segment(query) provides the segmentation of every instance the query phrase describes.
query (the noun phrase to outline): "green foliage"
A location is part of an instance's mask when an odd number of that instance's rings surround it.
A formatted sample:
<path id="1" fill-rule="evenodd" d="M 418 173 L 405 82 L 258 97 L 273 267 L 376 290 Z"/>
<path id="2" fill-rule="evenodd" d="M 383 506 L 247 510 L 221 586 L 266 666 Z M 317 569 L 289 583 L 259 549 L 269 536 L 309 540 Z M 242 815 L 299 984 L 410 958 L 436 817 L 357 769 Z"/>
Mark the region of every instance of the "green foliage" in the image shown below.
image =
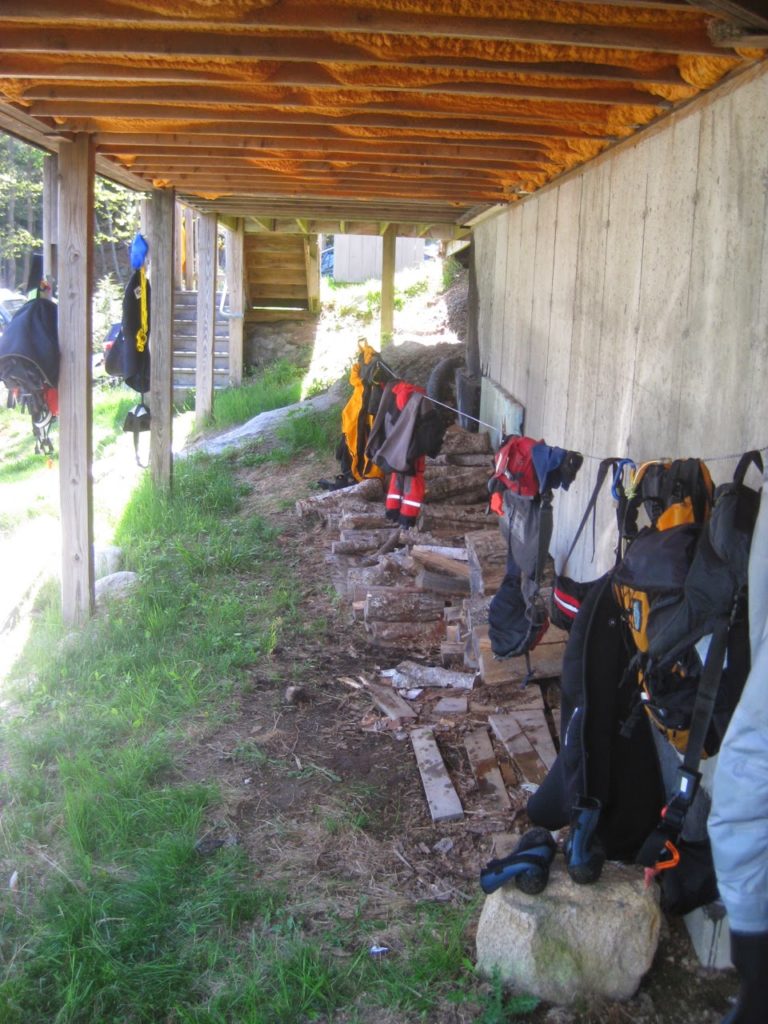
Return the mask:
<path id="1" fill-rule="evenodd" d="M 458 276 L 462 269 L 461 265 L 454 257 L 448 257 L 442 261 L 442 282 L 443 290 L 449 289 Z"/>
<path id="2" fill-rule="evenodd" d="M 122 322 L 122 305 L 123 289 L 111 274 L 107 274 L 98 281 L 93 297 L 93 321 L 92 332 L 94 352 L 99 353 L 103 352 L 103 342 L 112 324 Z"/>

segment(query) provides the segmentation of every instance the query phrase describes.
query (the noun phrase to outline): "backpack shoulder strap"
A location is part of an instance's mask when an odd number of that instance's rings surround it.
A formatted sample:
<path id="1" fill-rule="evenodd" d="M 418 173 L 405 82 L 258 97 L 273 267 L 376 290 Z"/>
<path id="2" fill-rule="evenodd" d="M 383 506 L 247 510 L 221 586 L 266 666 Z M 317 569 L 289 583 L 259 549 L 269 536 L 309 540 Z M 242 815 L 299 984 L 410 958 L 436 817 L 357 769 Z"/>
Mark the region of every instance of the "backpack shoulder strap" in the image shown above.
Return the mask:
<path id="1" fill-rule="evenodd" d="M 607 458 L 600 462 L 595 484 L 580 522 L 578 526 L 562 564 L 562 570 L 564 570 L 591 515 L 592 515 L 593 541 L 593 551 L 595 544 L 595 518 L 597 498 L 610 469 L 614 469 L 614 477 L 612 481 L 612 492 L 618 483 L 617 476 L 619 470 L 626 464 L 624 460 L 616 458 Z M 617 559 L 618 557 L 618 545 L 617 547 Z"/>

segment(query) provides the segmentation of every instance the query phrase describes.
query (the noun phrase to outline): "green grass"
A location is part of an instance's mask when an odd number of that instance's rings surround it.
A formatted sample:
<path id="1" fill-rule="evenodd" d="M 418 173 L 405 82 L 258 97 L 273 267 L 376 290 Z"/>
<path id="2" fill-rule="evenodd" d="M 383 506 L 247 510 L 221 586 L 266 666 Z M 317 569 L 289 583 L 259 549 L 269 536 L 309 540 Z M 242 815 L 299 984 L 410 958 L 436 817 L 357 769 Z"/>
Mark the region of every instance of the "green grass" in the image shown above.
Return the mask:
<path id="1" fill-rule="evenodd" d="M 243 423 L 262 412 L 275 409 L 298 402 L 301 397 L 301 386 L 305 370 L 282 360 L 269 365 L 251 381 L 246 381 L 241 387 L 225 389 L 216 393 L 212 423 L 218 427 L 222 427 Z"/>
<path id="2" fill-rule="evenodd" d="M 115 539 L 141 581 L 136 591 L 71 635 L 60 621 L 58 586 L 48 585 L 37 599 L 34 628 L 13 682 L 0 732 L 5 767 L 0 777 L 0 878 L 17 873 L 18 885 L 0 887 L 0 1020 L 7 1024 L 329 1024 L 337 1019 L 353 1024 L 365 1006 L 393 1014 L 404 1024 L 447 1019 L 446 1007 L 463 1001 L 483 1024 L 511 1021 L 530 1007 L 510 1000 L 498 983 L 489 987 L 477 979 L 468 952 L 480 897 L 465 906 L 401 902 L 392 922 L 369 910 L 358 879 L 332 875 L 321 882 L 274 871 L 266 882 L 262 863 L 235 845 L 201 857 L 195 843 L 215 822 L 227 819 L 227 804 L 213 777 L 202 783 L 190 778 L 186 759 L 195 756 L 194 736 L 223 722 L 255 686 L 273 689 L 276 709 L 287 681 L 279 662 L 268 661 L 278 645 L 310 639 L 325 623 L 302 612 L 290 551 L 274 522 L 239 510 L 246 492 L 237 475 L 244 462 L 269 458 L 285 462 L 308 449 L 330 453 L 339 431 L 338 409 L 292 415 L 281 429 L 276 453 L 249 450 L 218 458 L 202 455 L 175 462 L 173 491 L 157 491 L 145 474 L 124 511 Z M 341 843 L 357 841 L 376 825 L 375 792 L 353 780 L 347 784 L 321 763 L 275 754 L 244 731 L 227 756 L 244 771 L 289 784 L 331 787 L 327 803 L 317 809 L 317 829 Z M 105 438 L 120 429 L 125 408 L 136 399 L 120 389 L 108 389 L 94 401 Z M 396 930 L 398 947 L 381 960 L 370 956 L 371 937 Z M 292 827 L 277 817 L 267 822 L 277 838 Z M 289 387 L 295 375 L 285 367 L 275 371 Z M 303 681 L 302 663 L 297 661 L 291 681 Z"/>

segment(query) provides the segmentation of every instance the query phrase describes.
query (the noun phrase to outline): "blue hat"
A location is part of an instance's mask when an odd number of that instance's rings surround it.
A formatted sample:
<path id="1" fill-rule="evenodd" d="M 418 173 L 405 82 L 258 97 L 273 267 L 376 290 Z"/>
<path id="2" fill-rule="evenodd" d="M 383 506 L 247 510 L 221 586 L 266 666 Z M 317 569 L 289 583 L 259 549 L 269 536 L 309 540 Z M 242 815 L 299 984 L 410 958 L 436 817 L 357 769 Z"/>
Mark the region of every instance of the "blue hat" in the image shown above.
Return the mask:
<path id="1" fill-rule="evenodd" d="M 149 249 L 148 243 L 142 234 L 137 233 L 132 242 L 130 255 L 131 265 L 134 270 L 140 269 L 145 262 Z"/>

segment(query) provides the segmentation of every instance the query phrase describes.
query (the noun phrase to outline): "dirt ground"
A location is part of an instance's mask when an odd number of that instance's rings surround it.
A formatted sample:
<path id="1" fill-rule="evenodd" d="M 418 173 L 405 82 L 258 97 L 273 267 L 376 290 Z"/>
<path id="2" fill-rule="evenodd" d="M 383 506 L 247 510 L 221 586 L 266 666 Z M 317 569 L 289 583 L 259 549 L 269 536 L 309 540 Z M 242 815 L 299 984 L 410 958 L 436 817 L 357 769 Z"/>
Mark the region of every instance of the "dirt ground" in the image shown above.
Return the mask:
<path id="1" fill-rule="evenodd" d="M 431 820 L 408 736 L 377 712 L 369 697 L 344 680 L 364 678 L 373 681 L 379 669 L 391 667 L 414 652 L 383 650 L 370 645 L 362 623 L 351 621 L 349 606 L 335 595 L 325 557 L 332 536 L 324 528 L 299 519 L 283 500 L 287 489 L 301 497 L 331 468 L 310 456 L 282 473 L 278 484 L 268 466 L 241 471 L 252 491 L 243 514 L 265 514 L 283 529 L 286 555 L 293 567 L 304 619 L 323 624 L 316 636 L 296 649 L 287 644 L 253 671 L 250 685 L 230 710 L 227 724 L 213 733 L 202 732 L 186 765 L 189 778 L 216 782 L 226 794 L 226 813 L 211 825 L 210 838 L 241 843 L 267 880 L 293 866 L 296 877 L 312 878 L 312 915 L 319 933 L 330 914 L 355 913 L 334 888 L 335 879 L 359 881 L 358 896 L 367 899 L 368 910 L 392 921 L 398 907 L 427 899 L 465 905 L 479 897 L 479 872 L 491 857 L 494 834 L 526 831 L 525 792 L 512 789 L 513 812 L 490 816 L 482 806 L 463 745 L 463 731 L 472 724 L 472 713 L 458 724 L 434 719 L 442 752 L 466 813 L 462 822 L 436 825 Z M 710 971 L 700 967 L 681 920 L 665 921 L 656 960 L 632 1001 L 568 1009 L 542 1004 L 528 1019 L 537 1024 L 718 1024 L 737 988 L 733 971 Z M 503 703 L 503 686 L 484 691 L 481 685 L 472 693 L 472 705 L 479 714 L 483 705 Z M 362 828 L 337 835 L 326 824 L 336 815 L 358 816 Z M 369 938 L 398 952 L 397 927 Z M 473 1019 L 452 1008 L 430 1024 L 456 1024 Z M 248 762 L 249 745 L 269 755 L 258 763 Z M 285 774 L 286 761 L 295 763 L 296 773 Z"/>
<path id="2" fill-rule="evenodd" d="M 473 724 L 472 712 L 460 721 L 435 720 L 441 751 L 466 813 L 462 822 L 436 825 L 431 821 L 416 762 L 406 733 L 381 716 L 364 691 L 353 689 L 348 680 L 369 679 L 415 652 L 384 650 L 370 645 L 362 623 L 352 621 L 349 605 L 337 595 L 325 558 L 332 536 L 322 527 L 300 519 L 285 495 L 301 497 L 314 492 L 317 480 L 337 472 L 334 462 L 309 455 L 276 473 L 270 465 L 240 469 L 250 491 L 241 514 L 264 515 L 281 528 L 286 559 L 293 567 L 300 616 L 317 627 L 298 647 L 286 642 L 252 670 L 248 682 L 222 711 L 223 720 L 213 728 L 206 718 L 191 726 L 182 771 L 187 779 L 217 784 L 224 798 L 219 812 L 199 841 L 201 853 L 235 841 L 245 849 L 264 882 L 294 877 L 305 897 L 303 906 L 319 937 L 331 921 L 353 919 L 364 900 L 367 920 L 389 921 L 382 931 L 369 934 L 370 944 L 387 945 L 395 957 L 402 946 L 397 929 L 398 910 L 421 900 L 480 907 L 479 873 L 492 856 L 494 834 L 526 831 L 525 793 L 512 787 L 513 809 L 503 816 L 485 812 L 463 746 L 463 731 Z M 637 995 L 629 1002 L 567 1009 L 543 1004 L 525 1020 L 545 1024 L 718 1024 L 737 989 L 733 971 L 711 972 L 700 967 L 681 920 L 665 921 L 656 958 Z M 386 356 L 396 371 L 421 384 L 439 356 L 455 353 L 466 332 L 466 278 L 462 278 L 440 302 L 427 305 L 402 323 Z M 451 1006 L 428 1024 L 464 1024 L 474 1019 L 465 1008 Z M 480 719 L 483 705 L 503 703 L 503 686 L 486 693 L 480 685 L 471 697 Z M 333 829 L 333 821 L 352 822 L 360 827 Z M 375 1024 L 405 1024 L 377 1014 Z M 512 780 L 513 767 L 501 765 Z"/>

